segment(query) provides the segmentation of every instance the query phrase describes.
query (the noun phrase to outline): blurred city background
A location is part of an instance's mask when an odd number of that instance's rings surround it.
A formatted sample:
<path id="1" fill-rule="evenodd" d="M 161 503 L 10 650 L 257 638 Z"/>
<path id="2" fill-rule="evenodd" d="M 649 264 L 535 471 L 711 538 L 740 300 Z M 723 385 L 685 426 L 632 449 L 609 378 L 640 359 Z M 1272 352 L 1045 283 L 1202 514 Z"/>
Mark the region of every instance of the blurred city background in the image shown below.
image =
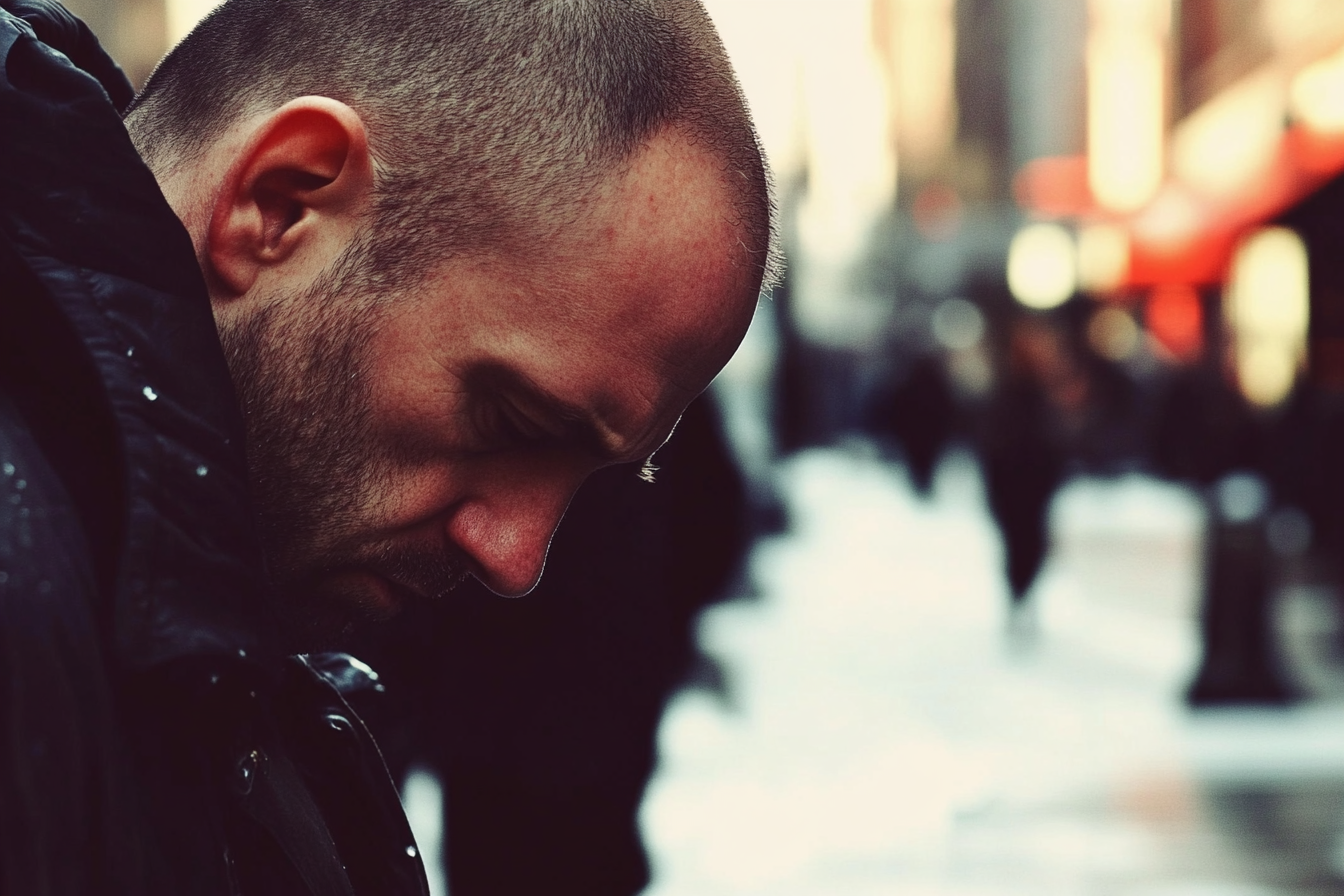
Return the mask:
<path id="1" fill-rule="evenodd" d="M 418 692 L 379 725 L 441 891 L 467 896 L 547 891 L 675 896 L 867 896 L 871 894 L 1344 894 L 1344 659 L 1340 584 L 1344 551 L 1344 3 L 1339 0 L 707 0 L 748 97 L 775 174 L 787 268 L 734 361 L 664 451 L 657 485 L 596 477 L 561 531 L 540 593 L 507 603 L 473 593 L 363 650 L 390 682 Z M 206 0 L 71 0 L 135 81 L 212 5 Z"/>

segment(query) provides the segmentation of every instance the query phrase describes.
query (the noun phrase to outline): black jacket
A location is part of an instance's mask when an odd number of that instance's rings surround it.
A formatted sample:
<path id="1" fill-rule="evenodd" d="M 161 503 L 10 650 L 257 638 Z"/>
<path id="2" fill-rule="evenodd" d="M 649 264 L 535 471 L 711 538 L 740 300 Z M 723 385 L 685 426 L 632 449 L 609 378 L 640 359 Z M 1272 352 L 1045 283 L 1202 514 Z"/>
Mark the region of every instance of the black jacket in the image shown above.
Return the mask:
<path id="1" fill-rule="evenodd" d="M 130 89 L 81 24 L 40 0 L 0 0 L 0 284 L 0 896 L 86 896 L 90 894 L 423 894 L 427 885 L 409 830 L 375 746 L 333 683 L 370 687 L 370 678 L 336 658 L 280 657 L 267 582 L 248 503 L 240 416 L 190 240 L 130 143 L 111 98 L 124 105 Z"/>

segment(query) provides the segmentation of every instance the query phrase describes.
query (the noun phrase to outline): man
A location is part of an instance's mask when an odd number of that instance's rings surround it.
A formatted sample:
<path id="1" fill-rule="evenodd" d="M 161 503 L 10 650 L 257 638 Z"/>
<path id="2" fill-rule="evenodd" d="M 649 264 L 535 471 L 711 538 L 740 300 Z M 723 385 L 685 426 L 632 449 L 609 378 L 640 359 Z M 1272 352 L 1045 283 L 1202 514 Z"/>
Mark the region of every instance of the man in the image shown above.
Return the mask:
<path id="1" fill-rule="evenodd" d="M 165 59 L 126 118 L 134 149 L 108 100 L 121 89 L 102 64 L 85 63 L 108 91 L 70 63 L 93 58 L 66 18 L 35 0 L 5 0 L 0 20 L 0 178 L 0 279 L 6 324 L 0 336 L 0 697 L 0 893 L 420 893 L 425 885 L 416 852 L 371 742 L 330 681 L 352 688 L 370 684 L 352 669 L 282 655 L 333 643 L 359 622 L 442 593 L 470 574 L 501 594 L 525 594 L 539 577 L 549 538 L 575 488 L 597 467 L 648 458 L 742 338 L 766 267 L 770 228 L 762 162 L 737 90 L 707 18 L 694 2 L 230 0 Z"/>

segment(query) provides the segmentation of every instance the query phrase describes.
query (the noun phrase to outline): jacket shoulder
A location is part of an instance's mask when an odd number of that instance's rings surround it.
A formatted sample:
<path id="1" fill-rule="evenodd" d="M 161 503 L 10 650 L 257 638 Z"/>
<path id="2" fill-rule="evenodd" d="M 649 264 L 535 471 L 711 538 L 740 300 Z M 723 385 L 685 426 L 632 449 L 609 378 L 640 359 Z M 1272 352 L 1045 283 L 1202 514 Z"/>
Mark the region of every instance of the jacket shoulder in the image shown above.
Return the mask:
<path id="1" fill-rule="evenodd" d="M 93 893 L 112 881 L 127 888 L 138 874 L 140 846 L 129 810 L 135 803 L 126 777 L 99 637 L 100 621 L 93 568 L 82 527 L 61 482 L 10 398 L 0 391 L 0 806 L 0 892 L 67 894 Z M 72 855 L 86 856 L 88 861 L 71 861 Z"/>

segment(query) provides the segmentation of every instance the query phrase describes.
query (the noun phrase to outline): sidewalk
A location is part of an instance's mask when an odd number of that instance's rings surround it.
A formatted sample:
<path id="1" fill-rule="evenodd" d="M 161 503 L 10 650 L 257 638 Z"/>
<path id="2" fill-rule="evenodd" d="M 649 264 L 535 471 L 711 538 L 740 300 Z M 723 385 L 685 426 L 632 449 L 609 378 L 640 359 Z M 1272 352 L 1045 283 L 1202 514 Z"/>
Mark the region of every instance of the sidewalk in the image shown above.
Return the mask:
<path id="1" fill-rule="evenodd" d="M 827 450 L 801 455 L 783 473 L 795 531 L 757 547 L 752 566 L 761 597 L 716 608 L 702 619 L 701 642 L 729 671 L 728 698 L 688 691 L 674 702 L 662 723 L 662 764 L 646 798 L 642 821 L 656 869 L 648 896 L 794 896 L 1096 894 L 1122 896 L 1344 893 L 1333 866 L 1344 869 L 1344 704 L 1313 705 L 1292 711 L 1191 717 L 1178 701 L 1197 659 L 1194 623 L 1201 510 L 1184 491 L 1140 478 L 1071 484 L 1054 506 L 1057 548 L 1036 589 L 1034 631 L 1008 631 L 997 538 L 984 513 L 974 466 L 963 456 L 945 464 L 929 504 L 912 497 L 900 472 L 859 451 Z"/>

